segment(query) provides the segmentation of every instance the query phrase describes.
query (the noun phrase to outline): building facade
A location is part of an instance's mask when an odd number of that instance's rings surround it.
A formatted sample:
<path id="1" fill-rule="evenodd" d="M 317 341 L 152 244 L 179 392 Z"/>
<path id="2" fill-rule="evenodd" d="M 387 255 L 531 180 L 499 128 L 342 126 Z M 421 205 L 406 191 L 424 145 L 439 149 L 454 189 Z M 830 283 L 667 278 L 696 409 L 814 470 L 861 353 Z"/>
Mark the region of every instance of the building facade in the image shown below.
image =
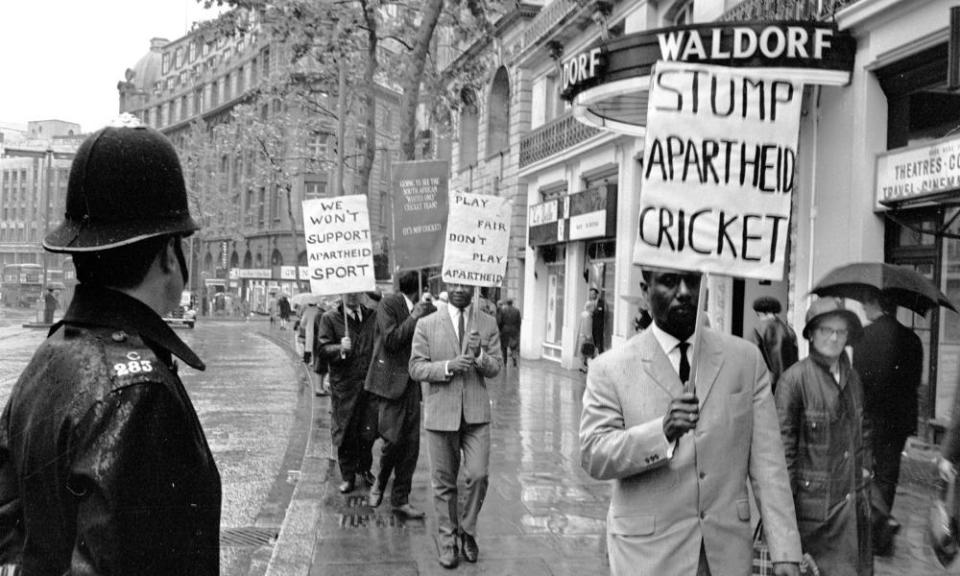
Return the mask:
<path id="1" fill-rule="evenodd" d="M 174 41 L 153 38 L 149 52 L 118 83 L 120 111 L 130 113 L 169 136 L 181 154 L 193 209 L 199 213 L 204 229 L 193 238 L 191 254 L 191 284 L 205 312 L 228 314 L 224 302 L 236 311 L 266 312 L 272 295 L 283 291 L 290 295 L 309 290 L 301 208 L 302 200 L 335 195 L 336 120 L 320 121 L 311 112 L 262 95 L 270 82 L 290 72 L 289 57 L 282 45 L 272 40 L 255 16 L 250 16 L 250 31 L 238 37 L 211 36 L 198 30 Z M 378 85 L 378 153 L 370 176 L 369 203 L 375 256 L 381 276 L 387 276 L 386 256 L 389 228 L 388 174 L 399 95 L 393 91 Z M 344 136 L 345 165 L 342 182 L 343 194 L 358 193 L 358 142 L 355 125 Z M 239 137 L 238 123 L 250 123 L 239 112 L 243 107 L 265 125 L 275 122 L 278 132 L 262 136 L 276 147 L 264 155 L 257 140 Z M 324 105 L 336 109 L 336 98 Z M 276 173 L 275 179 L 263 176 Z"/>
<path id="2" fill-rule="evenodd" d="M 38 275 L 29 281 L 38 287 L 51 286 L 60 289 L 71 287 L 74 280 L 71 266 L 63 264 L 70 259 L 62 254 L 52 254 L 43 250 L 41 244 L 46 232 L 59 225 L 64 215 L 67 186 L 71 162 L 82 139 L 79 124 L 55 120 L 28 122 L 26 131 L 17 138 L 11 138 L 0 144 L 0 268 L 35 265 Z M 9 278 L 4 277 L 4 283 L 15 282 L 12 271 Z M 3 300 L 10 305 L 26 303 L 20 299 L 16 302 Z M 69 301 L 69 294 L 65 294 L 64 303 Z"/>

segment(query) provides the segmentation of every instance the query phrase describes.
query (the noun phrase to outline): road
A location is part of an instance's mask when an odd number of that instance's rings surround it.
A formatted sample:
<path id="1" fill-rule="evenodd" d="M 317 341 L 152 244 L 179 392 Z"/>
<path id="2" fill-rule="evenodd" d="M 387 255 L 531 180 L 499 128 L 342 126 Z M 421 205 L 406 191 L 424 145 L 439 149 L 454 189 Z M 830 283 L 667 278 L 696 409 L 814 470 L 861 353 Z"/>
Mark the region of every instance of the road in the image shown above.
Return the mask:
<path id="1" fill-rule="evenodd" d="M 283 485 L 286 481 L 287 467 L 299 468 L 297 460 L 287 462 L 284 458 L 293 433 L 297 431 L 297 412 L 300 384 L 289 355 L 267 336 L 267 322 L 207 321 L 200 320 L 195 329 L 177 329 L 177 333 L 207 364 L 206 372 L 195 371 L 180 362 L 180 374 L 195 406 L 221 474 L 223 487 L 221 574 L 249 574 L 252 557 L 255 566 L 258 547 L 279 526 L 285 506 Z M 5 405 L 15 381 L 46 334 L 46 330 L 21 328 L 22 322 L 35 319 L 32 314 L 0 308 L 0 405 Z M 270 552 L 260 547 L 259 554 Z"/>

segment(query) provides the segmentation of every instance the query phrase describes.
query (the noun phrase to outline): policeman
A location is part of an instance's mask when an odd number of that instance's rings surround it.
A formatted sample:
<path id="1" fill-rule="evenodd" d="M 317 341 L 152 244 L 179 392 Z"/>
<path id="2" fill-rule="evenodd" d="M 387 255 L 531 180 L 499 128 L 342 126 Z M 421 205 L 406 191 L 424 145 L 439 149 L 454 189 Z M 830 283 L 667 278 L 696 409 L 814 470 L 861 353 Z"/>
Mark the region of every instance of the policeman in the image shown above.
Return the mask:
<path id="1" fill-rule="evenodd" d="M 69 177 L 64 222 L 43 240 L 45 250 L 72 254 L 79 282 L 73 300 L 61 321 L 54 325 L 14 387 L 0 420 L 0 564 L 18 565 L 24 574 L 98 574 L 219 575 L 220 477 L 193 406 L 178 375 L 174 356 L 199 371 L 205 365 L 160 317 L 178 304 L 188 276 L 181 240 L 199 228 L 190 215 L 180 163 L 173 147 L 163 135 L 128 118 L 122 123 L 102 129 L 86 139 L 77 151 Z"/>

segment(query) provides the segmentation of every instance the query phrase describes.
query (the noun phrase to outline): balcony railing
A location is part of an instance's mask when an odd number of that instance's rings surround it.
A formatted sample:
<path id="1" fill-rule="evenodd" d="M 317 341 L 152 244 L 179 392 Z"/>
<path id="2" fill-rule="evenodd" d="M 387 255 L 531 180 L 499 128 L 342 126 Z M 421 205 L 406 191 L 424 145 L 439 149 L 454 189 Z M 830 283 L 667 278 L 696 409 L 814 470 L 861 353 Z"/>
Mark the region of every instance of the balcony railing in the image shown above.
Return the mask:
<path id="1" fill-rule="evenodd" d="M 520 150 L 519 167 L 521 168 L 561 152 L 599 133 L 600 129 L 583 124 L 576 120 L 571 113 L 567 113 L 529 133 L 521 139 Z"/>
<path id="2" fill-rule="evenodd" d="M 527 28 L 524 33 L 524 40 L 523 45 L 525 48 L 537 44 L 556 25 L 573 12 L 580 8 L 581 4 L 574 0 L 554 0 L 540 11 Z"/>
<path id="3" fill-rule="evenodd" d="M 818 5 L 821 4 L 821 0 L 745 0 L 723 14 L 718 20 L 725 21 L 779 20 L 818 20 Z M 859 0 L 822 0 L 822 7 L 819 17 L 820 20 L 827 20 L 832 18 L 836 12 L 858 1 Z"/>

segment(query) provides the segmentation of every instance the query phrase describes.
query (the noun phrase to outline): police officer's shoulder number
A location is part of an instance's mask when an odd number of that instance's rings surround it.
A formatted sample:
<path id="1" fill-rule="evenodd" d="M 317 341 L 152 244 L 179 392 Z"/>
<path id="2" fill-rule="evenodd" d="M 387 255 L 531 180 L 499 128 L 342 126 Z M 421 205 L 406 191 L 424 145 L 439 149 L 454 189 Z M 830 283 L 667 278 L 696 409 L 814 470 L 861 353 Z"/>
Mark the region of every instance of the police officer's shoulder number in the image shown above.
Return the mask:
<path id="1" fill-rule="evenodd" d="M 132 338 L 123 331 L 115 331 L 110 334 L 107 346 L 107 360 L 110 366 L 111 375 L 122 381 L 127 381 L 152 376 L 157 369 L 157 358 L 151 350 L 140 342 L 138 338 Z"/>

